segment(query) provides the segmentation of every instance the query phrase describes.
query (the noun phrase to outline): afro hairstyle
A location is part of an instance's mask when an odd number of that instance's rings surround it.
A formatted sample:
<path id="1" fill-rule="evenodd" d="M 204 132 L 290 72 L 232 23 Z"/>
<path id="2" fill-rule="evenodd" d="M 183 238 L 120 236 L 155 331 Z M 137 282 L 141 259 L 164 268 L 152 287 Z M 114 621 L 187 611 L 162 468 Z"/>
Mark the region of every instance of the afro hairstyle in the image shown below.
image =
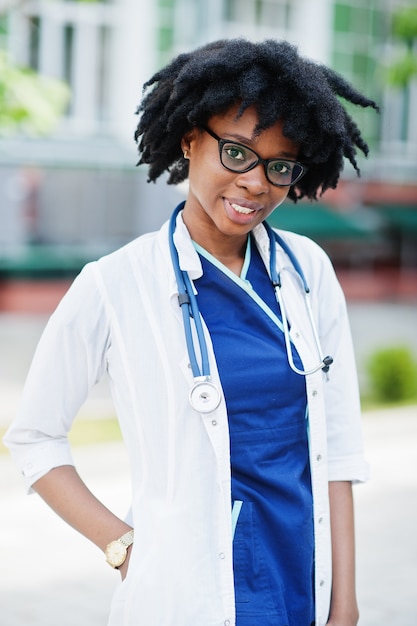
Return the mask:
<path id="1" fill-rule="evenodd" d="M 315 199 L 327 189 L 336 187 L 346 158 L 360 176 L 355 156 L 358 148 L 367 156 L 368 147 L 357 126 L 342 104 L 341 99 L 358 106 L 378 109 L 377 104 L 359 92 L 341 76 L 329 68 L 300 56 L 296 47 L 284 41 L 268 40 L 256 43 L 245 39 L 224 39 L 205 45 L 191 52 L 180 54 L 148 80 L 143 87 L 143 99 L 137 110 L 140 119 L 134 136 L 137 143 L 140 157 L 138 164 L 148 164 L 148 180 L 153 182 L 166 171 L 169 171 L 168 184 L 178 184 L 188 177 L 188 161 L 182 157 L 181 138 L 194 127 L 204 126 L 212 116 L 226 112 L 233 106 L 240 105 L 238 117 L 250 106 L 257 109 L 258 122 L 255 132 L 259 133 L 283 119 L 283 134 L 300 145 L 298 160 L 308 167 L 307 174 L 289 192 L 288 197 L 294 201 L 303 197 Z"/>

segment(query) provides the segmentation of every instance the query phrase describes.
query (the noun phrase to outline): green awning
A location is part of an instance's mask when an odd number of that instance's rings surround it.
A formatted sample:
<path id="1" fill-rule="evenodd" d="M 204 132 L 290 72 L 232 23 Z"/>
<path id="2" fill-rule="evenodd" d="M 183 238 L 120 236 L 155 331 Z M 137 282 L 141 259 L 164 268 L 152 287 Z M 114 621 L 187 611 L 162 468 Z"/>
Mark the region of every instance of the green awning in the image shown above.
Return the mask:
<path id="1" fill-rule="evenodd" d="M 312 238 L 321 240 L 344 239 L 369 237 L 374 231 L 367 225 L 360 224 L 354 216 L 337 212 L 322 204 L 310 203 L 291 204 L 286 203 L 276 209 L 268 219 L 269 224 L 274 227 L 295 232 Z"/>
<path id="2" fill-rule="evenodd" d="M 417 235 L 417 206 L 412 206 L 408 207 L 404 206 L 386 206 L 378 209 L 388 226 L 390 226 L 397 230 L 399 230 L 403 233 L 413 236 Z"/>
<path id="3" fill-rule="evenodd" d="M 66 276 L 73 276 L 77 274 L 86 263 L 100 256 L 97 250 L 74 246 L 42 245 L 27 245 L 15 251 L 14 254 L 7 256 L 0 255 L 0 277 L 15 278 L 35 278 L 39 276 L 45 277 Z"/>

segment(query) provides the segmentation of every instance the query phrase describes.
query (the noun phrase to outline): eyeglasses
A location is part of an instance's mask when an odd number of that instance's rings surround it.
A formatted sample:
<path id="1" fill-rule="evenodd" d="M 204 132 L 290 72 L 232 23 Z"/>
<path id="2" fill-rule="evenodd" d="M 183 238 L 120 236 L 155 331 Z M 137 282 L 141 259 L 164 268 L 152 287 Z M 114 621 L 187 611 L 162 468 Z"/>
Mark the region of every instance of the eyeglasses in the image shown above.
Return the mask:
<path id="1" fill-rule="evenodd" d="M 276 158 L 272 159 L 263 159 L 253 150 L 242 144 L 229 140 L 221 138 L 207 127 L 201 125 L 201 129 L 206 132 L 218 142 L 219 153 L 221 164 L 228 170 L 237 173 L 244 173 L 249 171 L 256 167 L 259 163 L 263 164 L 266 177 L 272 185 L 280 187 L 286 187 L 291 186 L 298 182 L 306 173 L 308 168 L 297 161 Z"/>

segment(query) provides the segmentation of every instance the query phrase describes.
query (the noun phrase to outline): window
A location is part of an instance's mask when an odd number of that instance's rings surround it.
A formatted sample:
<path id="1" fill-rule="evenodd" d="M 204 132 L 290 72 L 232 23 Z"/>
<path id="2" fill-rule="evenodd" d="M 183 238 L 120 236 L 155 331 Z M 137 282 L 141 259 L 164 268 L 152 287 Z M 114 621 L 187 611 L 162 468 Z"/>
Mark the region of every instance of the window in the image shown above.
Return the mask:
<path id="1" fill-rule="evenodd" d="M 29 65 L 33 70 L 38 71 L 39 69 L 39 61 L 41 29 L 41 22 L 40 18 L 36 16 L 28 17 L 29 35 L 29 60 L 28 58 Z"/>
<path id="2" fill-rule="evenodd" d="M 381 93 L 382 87 L 376 79 L 378 64 L 378 57 L 380 53 L 386 30 L 386 17 L 380 2 L 373 0 L 351 0 L 351 2 L 336 2 L 334 6 L 334 39 L 333 44 L 332 67 L 355 86 L 359 90 L 377 101 L 381 102 Z M 355 111 L 356 118 L 368 142 L 375 143 L 379 134 L 380 118 L 365 109 Z"/>

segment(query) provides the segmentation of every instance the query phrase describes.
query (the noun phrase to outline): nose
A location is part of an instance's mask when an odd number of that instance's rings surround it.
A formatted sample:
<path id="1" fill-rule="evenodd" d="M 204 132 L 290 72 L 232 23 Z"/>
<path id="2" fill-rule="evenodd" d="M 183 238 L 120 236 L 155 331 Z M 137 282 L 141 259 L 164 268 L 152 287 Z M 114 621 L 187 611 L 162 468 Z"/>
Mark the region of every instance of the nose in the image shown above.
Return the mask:
<path id="1" fill-rule="evenodd" d="M 254 168 L 246 172 L 237 174 L 237 178 L 236 183 L 239 187 L 244 188 L 253 196 L 257 196 L 269 192 L 270 184 L 266 176 L 264 165 L 262 163 L 258 163 Z"/>

